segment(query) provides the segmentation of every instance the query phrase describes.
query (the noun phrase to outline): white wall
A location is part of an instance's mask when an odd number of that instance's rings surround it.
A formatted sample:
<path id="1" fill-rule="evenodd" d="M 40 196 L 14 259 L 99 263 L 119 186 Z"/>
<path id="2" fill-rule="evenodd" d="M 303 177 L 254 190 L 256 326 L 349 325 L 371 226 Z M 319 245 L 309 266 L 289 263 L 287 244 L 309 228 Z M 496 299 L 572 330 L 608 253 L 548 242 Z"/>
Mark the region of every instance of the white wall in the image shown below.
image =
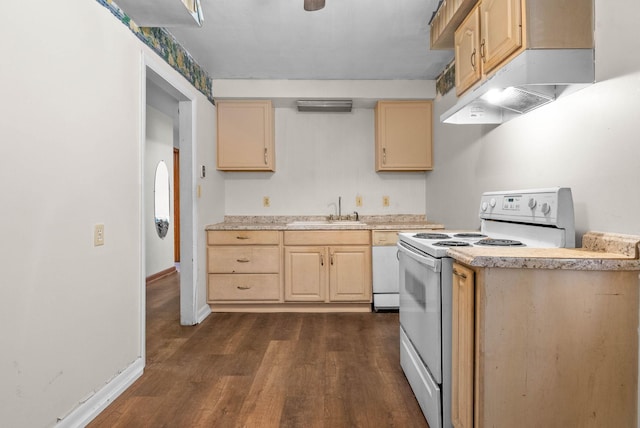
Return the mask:
<path id="1" fill-rule="evenodd" d="M 342 196 L 342 213 L 350 213 L 356 210 L 361 214 L 423 214 L 425 205 L 425 173 L 376 173 L 374 162 L 374 109 L 355 109 L 350 113 L 303 113 L 291 108 L 275 108 L 276 173 L 225 173 L 226 215 L 326 215 L 335 213 L 338 197 Z M 382 195 L 390 196 L 390 207 L 382 207 Z M 271 204 L 269 208 L 263 207 L 263 196 L 269 196 Z M 363 207 L 355 207 L 356 195 L 362 196 Z"/>
<path id="2" fill-rule="evenodd" d="M 173 118 L 147 104 L 146 120 L 145 171 L 144 175 L 145 189 L 149 189 L 145 193 L 145 213 L 143 221 L 145 230 L 145 276 L 148 277 L 154 274 L 161 272 L 174 266 L 174 236 L 173 232 L 175 224 L 173 191 L 174 187 L 173 178 Z M 160 238 L 156 231 L 155 220 L 155 182 L 156 168 L 161 160 L 165 163 L 169 172 L 169 181 L 168 186 L 170 206 L 170 221 L 169 230 L 165 238 Z"/>
<path id="3" fill-rule="evenodd" d="M 596 84 L 499 126 L 449 125 L 437 123 L 435 131 L 434 161 L 436 169 L 427 176 L 427 216 L 454 228 L 475 228 L 479 226 L 478 213 L 479 196 L 483 191 L 552 186 L 568 186 L 572 188 L 576 213 L 576 228 L 579 235 L 589 230 L 639 234 L 640 193 L 637 188 L 639 182 L 640 148 L 638 141 L 638 120 L 640 116 L 640 57 L 628 52 L 639 52 L 640 40 L 635 33 L 636 17 L 640 15 L 640 3 L 634 0 L 625 0 L 617 3 L 615 9 L 605 0 L 596 0 Z M 435 103 L 437 117 L 456 101 L 451 93 Z"/>
<path id="4" fill-rule="evenodd" d="M 3 340 L 0 355 L 0 411 L 3 426 L 37 427 L 51 426 L 101 389 L 142 355 L 143 319 L 141 311 L 143 275 L 141 211 L 142 163 L 141 127 L 142 119 L 142 53 L 153 55 L 126 27 L 96 1 L 72 0 L 63 3 L 38 0 L 27 3 L 11 2 L 3 5 L 3 16 L 9 16 L 0 28 L 0 36 L 5 41 L 0 78 L 4 103 L 0 105 L 3 153 L 0 157 L 0 184 L 2 200 L 0 257 L 3 277 L 0 292 L 0 336 Z M 222 178 L 214 174 L 203 180 L 193 178 L 193 183 L 202 185 L 202 198 L 197 200 L 196 217 L 198 244 L 197 297 L 202 304 L 206 280 L 203 225 L 221 220 L 225 205 L 213 202 L 215 193 L 222 195 Z M 204 96 L 196 96 L 195 159 L 196 164 L 215 165 L 215 109 Z M 99 222 L 105 224 L 105 246 L 93 247 L 93 226 Z M 176 73 L 167 65 L 167 73 Z"/>

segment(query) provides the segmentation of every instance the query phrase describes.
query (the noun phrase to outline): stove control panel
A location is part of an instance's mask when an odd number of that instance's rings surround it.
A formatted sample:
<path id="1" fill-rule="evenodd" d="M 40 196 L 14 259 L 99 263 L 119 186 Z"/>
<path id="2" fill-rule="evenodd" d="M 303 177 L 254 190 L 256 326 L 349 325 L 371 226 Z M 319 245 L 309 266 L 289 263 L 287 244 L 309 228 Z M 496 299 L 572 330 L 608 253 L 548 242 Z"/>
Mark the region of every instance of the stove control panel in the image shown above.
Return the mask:
<path id="1" fill-rule="evenodd" d="M 480 207 L 480 218 L 488 220 L 498 220 L 522 223 L 551 225 L 559 227 L 573 226 L 574 218 L 572 197 L 570 188 L 554 188 L 522 190 L 498 192 L 487 192 L 482 195 Z"/>

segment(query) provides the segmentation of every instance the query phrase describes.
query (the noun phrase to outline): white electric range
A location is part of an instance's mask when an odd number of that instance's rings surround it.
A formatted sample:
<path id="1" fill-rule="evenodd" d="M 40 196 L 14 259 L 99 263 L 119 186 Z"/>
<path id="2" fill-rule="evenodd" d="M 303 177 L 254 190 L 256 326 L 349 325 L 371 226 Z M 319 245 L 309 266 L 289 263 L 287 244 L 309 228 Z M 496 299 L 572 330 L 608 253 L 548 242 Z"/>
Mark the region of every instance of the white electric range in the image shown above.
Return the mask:
<path id="1" fill-rule="evenodd" d="M 450 247 L 485 247 L 508 246 L 514 248 L 536 247 L 541 248 L 575 247 L 575 232 L 573 202 L 570 188 L 553 188 L 492 192 L 483 193 L 480 204 L 481 231 L 445 231 L 418 233 L 400 233 L 397 247 L 400 270 L 400 345 L 401 365 L 425 416 L 431 428 L 451 427 L 451 320 L 453 261 L 446 253 Z"/>

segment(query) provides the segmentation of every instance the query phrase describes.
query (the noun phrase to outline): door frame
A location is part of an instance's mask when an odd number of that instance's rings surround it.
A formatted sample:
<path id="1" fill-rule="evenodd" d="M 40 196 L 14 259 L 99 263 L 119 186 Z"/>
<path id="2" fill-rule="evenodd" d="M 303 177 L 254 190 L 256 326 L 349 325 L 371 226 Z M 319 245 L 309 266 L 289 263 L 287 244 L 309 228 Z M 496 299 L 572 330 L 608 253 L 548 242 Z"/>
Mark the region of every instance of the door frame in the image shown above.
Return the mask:
<path id="1" fill-rule="evenodd" d="M 173 189 L 174 205 L 173 215 L 174 219 L 174 225 L 173 229 L 174 233 L 174 263 L 180 263 L 180 187 L 179 182 L 180 184 L 180 151 L 178 147 L 173 147 L 173 181 L 174 185 Z"/>
<path id="2" fill-rule="evenodd" d="M 185 325 L 194 325 L 198 323 L 197 297 L 196 280 L 198 276 L 196 224 L 197 225 L 195 164 L 195 125 L 197 91 L 172 69 L 153 54 L 142 52 L 141 93 L 141 136 L 140 151 L 141 171 L 144 171 L 144 158 L 146 139 L 146 83 L 148 78 L 179 102 L 179 141 L 180 155 L 179 172 L 180 176 L 179 203 L 181 211 L 180 232 L 180 324 Z M 145 276 L 144 267 L 141 268 L 141 345 L 142 355 L 145 356 L 146 317 Z M 145 228 L 141 226 L 141 266 L 143 267 L 146 255 L 145 242 Z M 146 190 L 142 184 L 145 181 L 141 178 L 141 205 L 142 207 Z M 142 211 L 141 216 L 141 225 L 146 221 Z"/>

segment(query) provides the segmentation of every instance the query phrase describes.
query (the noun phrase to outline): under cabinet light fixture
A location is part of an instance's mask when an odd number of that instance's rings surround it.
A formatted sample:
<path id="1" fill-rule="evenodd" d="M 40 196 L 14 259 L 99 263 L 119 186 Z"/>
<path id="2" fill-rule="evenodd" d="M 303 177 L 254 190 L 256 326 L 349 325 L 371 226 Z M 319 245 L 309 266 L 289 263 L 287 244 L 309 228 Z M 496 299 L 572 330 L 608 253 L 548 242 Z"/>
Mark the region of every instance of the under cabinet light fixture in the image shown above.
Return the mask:
<path id="1" fill-rule="evenodd" d="M 351 112 L 352 108 L 352 100 L 297 100 L 297 109 L 301 112 Z"/>

